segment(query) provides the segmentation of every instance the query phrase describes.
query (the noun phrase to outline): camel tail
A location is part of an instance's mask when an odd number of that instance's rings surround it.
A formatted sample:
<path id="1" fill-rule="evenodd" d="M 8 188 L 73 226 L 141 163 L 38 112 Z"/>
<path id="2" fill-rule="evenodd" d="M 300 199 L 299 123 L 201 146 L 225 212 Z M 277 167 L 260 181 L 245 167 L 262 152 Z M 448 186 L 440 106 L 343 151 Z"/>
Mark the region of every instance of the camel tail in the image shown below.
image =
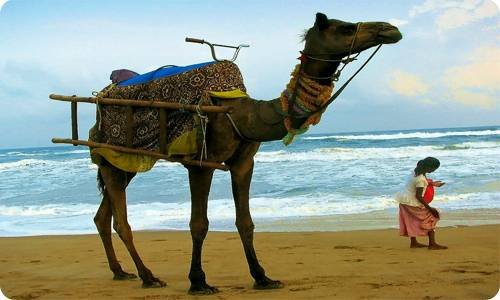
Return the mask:
<path id="1" fill-rule="evenodd" d="M 98 168 L 97 176 L 97 180 L 98 188 L 102 196 L 104 193 L 105 187 L 105 183 L 101 174 L 100 168 L 99 170 Z"/>

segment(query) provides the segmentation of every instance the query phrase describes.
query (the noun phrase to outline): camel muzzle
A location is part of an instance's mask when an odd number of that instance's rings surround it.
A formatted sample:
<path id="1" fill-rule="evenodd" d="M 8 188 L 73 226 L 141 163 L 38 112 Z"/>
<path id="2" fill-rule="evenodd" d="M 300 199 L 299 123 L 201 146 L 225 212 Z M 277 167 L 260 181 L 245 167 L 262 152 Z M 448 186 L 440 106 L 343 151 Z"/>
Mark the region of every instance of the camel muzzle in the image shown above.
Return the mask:
<path id="1" fill-rule="evenodd" d="M 388 23 L 383 23 L 379 26 L 381 27 L 379 31 L 378 35 L 380 38 L 382 43 L 387 44 L 389 44 L 396 43 L 402 39 L 402 35 L 398 28 Z"/>

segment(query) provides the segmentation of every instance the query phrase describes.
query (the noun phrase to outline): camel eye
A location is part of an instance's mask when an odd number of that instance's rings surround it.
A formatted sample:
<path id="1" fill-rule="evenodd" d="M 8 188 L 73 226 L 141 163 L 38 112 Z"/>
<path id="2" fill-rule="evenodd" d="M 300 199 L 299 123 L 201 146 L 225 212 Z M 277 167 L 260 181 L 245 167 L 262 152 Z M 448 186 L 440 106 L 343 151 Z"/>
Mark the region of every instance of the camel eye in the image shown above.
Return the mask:
<path id="1" fill-rule="evenodd" d="M 337 31 L 343 34 L 347 35 L 351 35 L 355 33 L 356 29 L 356 25 L 354 24 L 348 24 L 350 25 L 345 25 L 339 26 L 337 27 Z"/>

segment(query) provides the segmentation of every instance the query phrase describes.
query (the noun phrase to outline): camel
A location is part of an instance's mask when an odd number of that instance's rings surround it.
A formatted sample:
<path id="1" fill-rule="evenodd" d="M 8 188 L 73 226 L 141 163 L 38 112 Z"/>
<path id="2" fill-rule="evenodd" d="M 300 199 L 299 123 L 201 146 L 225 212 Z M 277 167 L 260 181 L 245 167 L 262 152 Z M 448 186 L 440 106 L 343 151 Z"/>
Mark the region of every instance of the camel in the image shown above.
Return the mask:
<path id="1" fill-rule="evenodd" d="M 259 101 L 249 98 L 231 99 L 213 99 L 215 104 L 232 107 L 231 115 L 216 113 L 207 113 L 209 122 L 206 133 L 207 152 L 207 161 L 222 162 L 229 166 L 236 213 L 236 225 L 244 250 L 255 289 L 276 289 L 285 286 L 281 281 L 270 279 L 260 264 L 253 245 L 254 227 L 249 207 L 249 192 L 254 164 L 254 159 L 261 142 L 278 140 L 302 127 L 312 116 L 319 117 L 326 107 L 321 105 L 312 110 L 297 106 L 297 101 L 287 94 L 270 101 Z M 334 75 L 343 58 L 378 45 L 396 43 L 403 37 L 396 27 L 384 22 L 374 22 L 352 23 L 327 18 L 325 14 L 317 13 L 314 26 L 307 30 L 303 37 L 305 43 L 300 65 L 296 72 L 302 83 L 297 82 L 291 91 L 304 94 L 304 81 L 310 83 L 309 90 L 320 89 L 315 95 L 332 93 Z M 165 282 L 156 277 L 143 262 L 134 246 L 132 230 L 127 220 L 126 188 L 136 174 L 123 171 L 104 161 L 98 168 L 98 174 L 103 194 L 103 198 L 94 220 L 105 250 L 110 268 L 116 281 L 137 278 L 135 274 L 128 273 L 122 270 L 114 251 L 111 238 L 111 221 L 113 218 L 113 227 L 127 248 L 136 266 L 143 287 L 147 288 L 167 286 Z M 208 198 L 214 169 L 188 165 L 184 165 L 188 169 L 191 198 L 191 213 L 189 225 L 192 238 L 192 257 L 189 278 L 191 284 L 188 293 L 193 294 L 210 294 L 218 292 L 217 288 L 208 284 L 201 263 L 203 243 L 209 228 L 209 221 L 207 215 Z M 284 97 L 290 101 L 284 104 Z M 318 117 L 312 123 L 319 122 Z"/>

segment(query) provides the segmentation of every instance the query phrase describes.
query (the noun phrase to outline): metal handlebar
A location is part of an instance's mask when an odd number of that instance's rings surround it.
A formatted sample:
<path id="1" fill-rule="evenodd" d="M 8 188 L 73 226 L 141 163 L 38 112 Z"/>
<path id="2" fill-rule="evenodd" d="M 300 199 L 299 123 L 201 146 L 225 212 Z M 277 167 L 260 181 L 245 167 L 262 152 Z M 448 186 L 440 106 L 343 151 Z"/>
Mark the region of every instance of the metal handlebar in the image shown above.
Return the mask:
<path id="1" fill-rule="evenodd" d="M 198 43 L 202 44 L 206 42 L 205 41 L 200 39 L 186 37 L 185 41 L 188 42 Z"/>
<path id="2" fill-rule="evenodd" d="M 206 44 L 210 47 L 212 56 L 215 61 L 231 61 L 231 62 L 235 61 L 241 48 L 245 47 L 249 47 L 249 45 L 247 44 L 241 44 L 237 46 L 224 45 L 220 44 L 213 44 L 202 39 L 201 39 L 186 37 L 185 40 L 187 42 L 197 43 L 202 44 Z M 222 47 L 236 49 L 232 59 L 229 60 L 225 59 L 218 59 L 216 56 L 215 51 L 215 47 Z"/>

